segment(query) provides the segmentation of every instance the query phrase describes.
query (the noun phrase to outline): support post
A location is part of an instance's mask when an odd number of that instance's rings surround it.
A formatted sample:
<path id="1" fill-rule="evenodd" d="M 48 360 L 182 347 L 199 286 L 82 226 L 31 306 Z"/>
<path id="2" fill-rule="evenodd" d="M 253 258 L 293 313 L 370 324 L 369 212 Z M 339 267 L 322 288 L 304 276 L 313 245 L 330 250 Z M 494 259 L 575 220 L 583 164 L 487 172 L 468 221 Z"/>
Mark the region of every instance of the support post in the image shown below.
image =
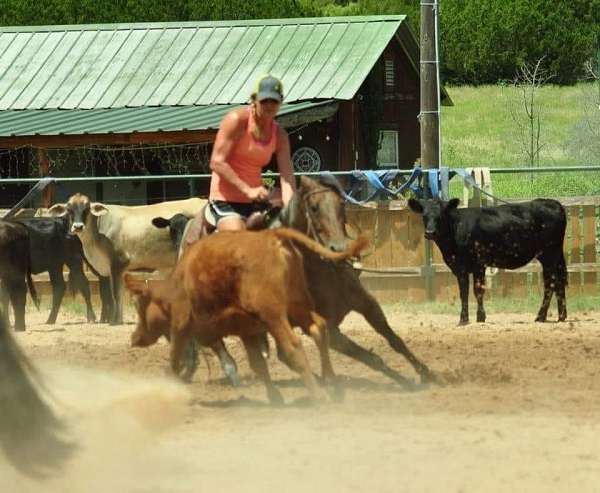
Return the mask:
<path id="1" fill-rule="evenodd" d="M 48 153 L 46 148 L 40 147 L 38 150 L 39 176 L 42 178 L 50 175 L 49 168 L 49 160 Z M 48 208 L 54 201 L 54 184 L 50 183 L 42 193 L 41 207 Z"/>
<path id="2" fill-rule="evenodd" d="M 421 18 L 420 27 L 420 112 L 419 116 L 421 145 L 421 165 L 424 170 L 440 167 L 440 123 L 439 64 L 437 32 L 438 0 L 421 0 L 420 7 Z M 426 297 L 430 301 L 434 299 L 433 286 L 432 247 L 429 240 L 425 240 L 425 264 L 422 270 L 425 280 Z M 431 197 L 427 172 L 423 176 L 423 188 L 427 198 Z"/>

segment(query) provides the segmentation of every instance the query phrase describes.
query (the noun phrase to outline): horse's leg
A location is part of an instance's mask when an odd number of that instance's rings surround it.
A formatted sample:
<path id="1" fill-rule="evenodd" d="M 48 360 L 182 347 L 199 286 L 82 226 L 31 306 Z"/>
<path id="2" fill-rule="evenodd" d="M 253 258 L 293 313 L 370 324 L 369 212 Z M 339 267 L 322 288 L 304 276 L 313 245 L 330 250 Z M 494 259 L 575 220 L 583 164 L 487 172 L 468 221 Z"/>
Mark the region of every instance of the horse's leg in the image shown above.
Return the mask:
<path id="1" fill-rule="evenodd" d="M 408 348 L 402 339 L 397 335 L 393 331 L 389 325 L 385 316 L 380 306 L 370 293 L 363 289 L 362 296 L 356 298 L 356 304 L 353 308 L 363 316 L 376 331 L 385 338 L 390 346 L 397 352 L 403 355 L 409 362 L 420 376 L 423 381 L 436 381 L 435 375 L 430 371 L 428 367 L 417 358 Z"/>
<path id="2" fill-rule="evenodd" d="M 241 337 L 246 350 L 250 366 L 256 374 L 264 383 L 270 403 L 274 405 L 282 405 L 284 402 L 282 395 L 274 385 L 271 379 L 267 364 L 261 353 L 260 344 L 260 340 L 261 336 L 252 336 L 248 337 Z"/>
<path id="3" fill-rule="evenodd" d="M 222 339 L 219 339 L 218 341 L 211 345 L 211 348 L 218 358 L 222 369 L 232 385 L 236 387 L 240 385 L 240 380 L 236 363 L 232 356 L 228 352 L 226 347 Z"/>
<path id="4" fill-rule="evenodd" d="M 354 359 L 364 364 L 375 371 L 379 371 L 403 386 L 410 389 L 414 386 L 412 381 L 404 377 L 398 372 L 387 365 L 380 356 L 362 347 L 340 331 L 339 327 L 331 325 L 328 328 L 330 347 L 338 352 Z"/>

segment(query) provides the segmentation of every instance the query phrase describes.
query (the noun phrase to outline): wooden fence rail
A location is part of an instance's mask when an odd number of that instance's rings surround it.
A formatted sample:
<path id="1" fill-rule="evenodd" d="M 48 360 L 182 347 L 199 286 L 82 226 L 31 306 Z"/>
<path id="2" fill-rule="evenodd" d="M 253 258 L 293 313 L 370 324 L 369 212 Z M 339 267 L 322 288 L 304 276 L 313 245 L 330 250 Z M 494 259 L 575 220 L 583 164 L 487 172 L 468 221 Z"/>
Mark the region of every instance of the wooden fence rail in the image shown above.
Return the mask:
<path id="1" fill-rule="evenodd" d="M 366 286 L 381 302 L 421 302 L 427 299 L 426 278 L 426 251 L 422 220 L 420 216 L 411 212 L 400 202 L 379 202 L 376 208 L 366 208 L 348 207 L 347 212 L 348 222 L 354 225 L 371 239 L 371 247 L 368 254 L 363 260 L 365 270 L 361 278 Z M 582 204 L 574 204 L 570 201 L 566 207 L 568 220 L 564 249 L 569 275 L 568 296 L 579 295 L 596 295 L 598 291 L 598 275 L 600 263 L 597 257 L 598 225 L 598 206 L 587 201 Z M 488 269 L 486 294 L 488 298 L 525 295 L 542 292 L 543 282 L 540 262 L 534 261 L 518 270 Z M 455 302 L 459 297 L 456 279 L 446 266 L 436 245 L 431 241 L 432 301 Z"/>

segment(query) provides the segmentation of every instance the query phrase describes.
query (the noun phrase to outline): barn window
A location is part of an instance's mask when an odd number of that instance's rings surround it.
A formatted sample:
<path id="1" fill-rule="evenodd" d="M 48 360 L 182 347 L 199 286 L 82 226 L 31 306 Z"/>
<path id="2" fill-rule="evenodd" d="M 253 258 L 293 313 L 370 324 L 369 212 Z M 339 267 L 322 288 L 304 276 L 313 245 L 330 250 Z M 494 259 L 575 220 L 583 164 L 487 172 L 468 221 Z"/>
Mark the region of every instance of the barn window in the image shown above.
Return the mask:
<path id="1" fill-rule="evenodd" d="M 398 147 L 398 132 L 393 130 L 382 130 L 379 134 L 379 139 L 380 145 L 377 154 L 377 165 L 380 167 L 398 167 L 399 162 L 398 157 L 399 152 Z"/>
<path id="2" fill-rule="evenodd" d="M 394 59 L 386 59 L 384 63 L 385 73 L 385 88 L 395 88 L 395 78 Z"/>

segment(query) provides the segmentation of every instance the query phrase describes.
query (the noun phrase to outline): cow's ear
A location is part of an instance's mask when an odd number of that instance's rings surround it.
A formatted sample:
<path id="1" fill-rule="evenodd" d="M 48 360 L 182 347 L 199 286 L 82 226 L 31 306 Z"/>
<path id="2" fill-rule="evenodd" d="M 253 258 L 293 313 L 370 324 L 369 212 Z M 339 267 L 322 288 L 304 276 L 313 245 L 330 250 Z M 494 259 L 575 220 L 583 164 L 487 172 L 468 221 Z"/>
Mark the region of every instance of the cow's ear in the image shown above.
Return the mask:
<path id="1" fill-rule="evenodd" d="M 423 207 L 421 203 L 418 199 L 410 198 L 408 202 L 408 205 L 411 210 L 416 213 L 421 214 L 423 213 Z"/>
<path id="2" fill-rule="evenodd" d="M 55 204 L 49 208 L 47 212 L 49 216 L 56 217 L 63 216 L 67 213 L 67 209 L 66 204 Z"/>
<path id="3" fill-rule="evenodd" d="M 97 202 L 93 202 L 90 206 L 90 210 L 92 214 L 96 216 L 100 216 L 104 215 L 108 213 L 108 210 L 104 204 Z"/>
<path id="4" fill-rule="evenodd" d="M 460 202 L 460 199 L 456 198 L 452 198 L 447 204 L 446 209 L 448 211 L 455 209 L 459 206 Z"/>
<path id="5" fill-rule="evenodd" d="M 170 223 L 170 221 L 162 217 L 154 217 L 151 222 L 154 226 L 158 228 L 165 228 L 169 227 Z"/>

